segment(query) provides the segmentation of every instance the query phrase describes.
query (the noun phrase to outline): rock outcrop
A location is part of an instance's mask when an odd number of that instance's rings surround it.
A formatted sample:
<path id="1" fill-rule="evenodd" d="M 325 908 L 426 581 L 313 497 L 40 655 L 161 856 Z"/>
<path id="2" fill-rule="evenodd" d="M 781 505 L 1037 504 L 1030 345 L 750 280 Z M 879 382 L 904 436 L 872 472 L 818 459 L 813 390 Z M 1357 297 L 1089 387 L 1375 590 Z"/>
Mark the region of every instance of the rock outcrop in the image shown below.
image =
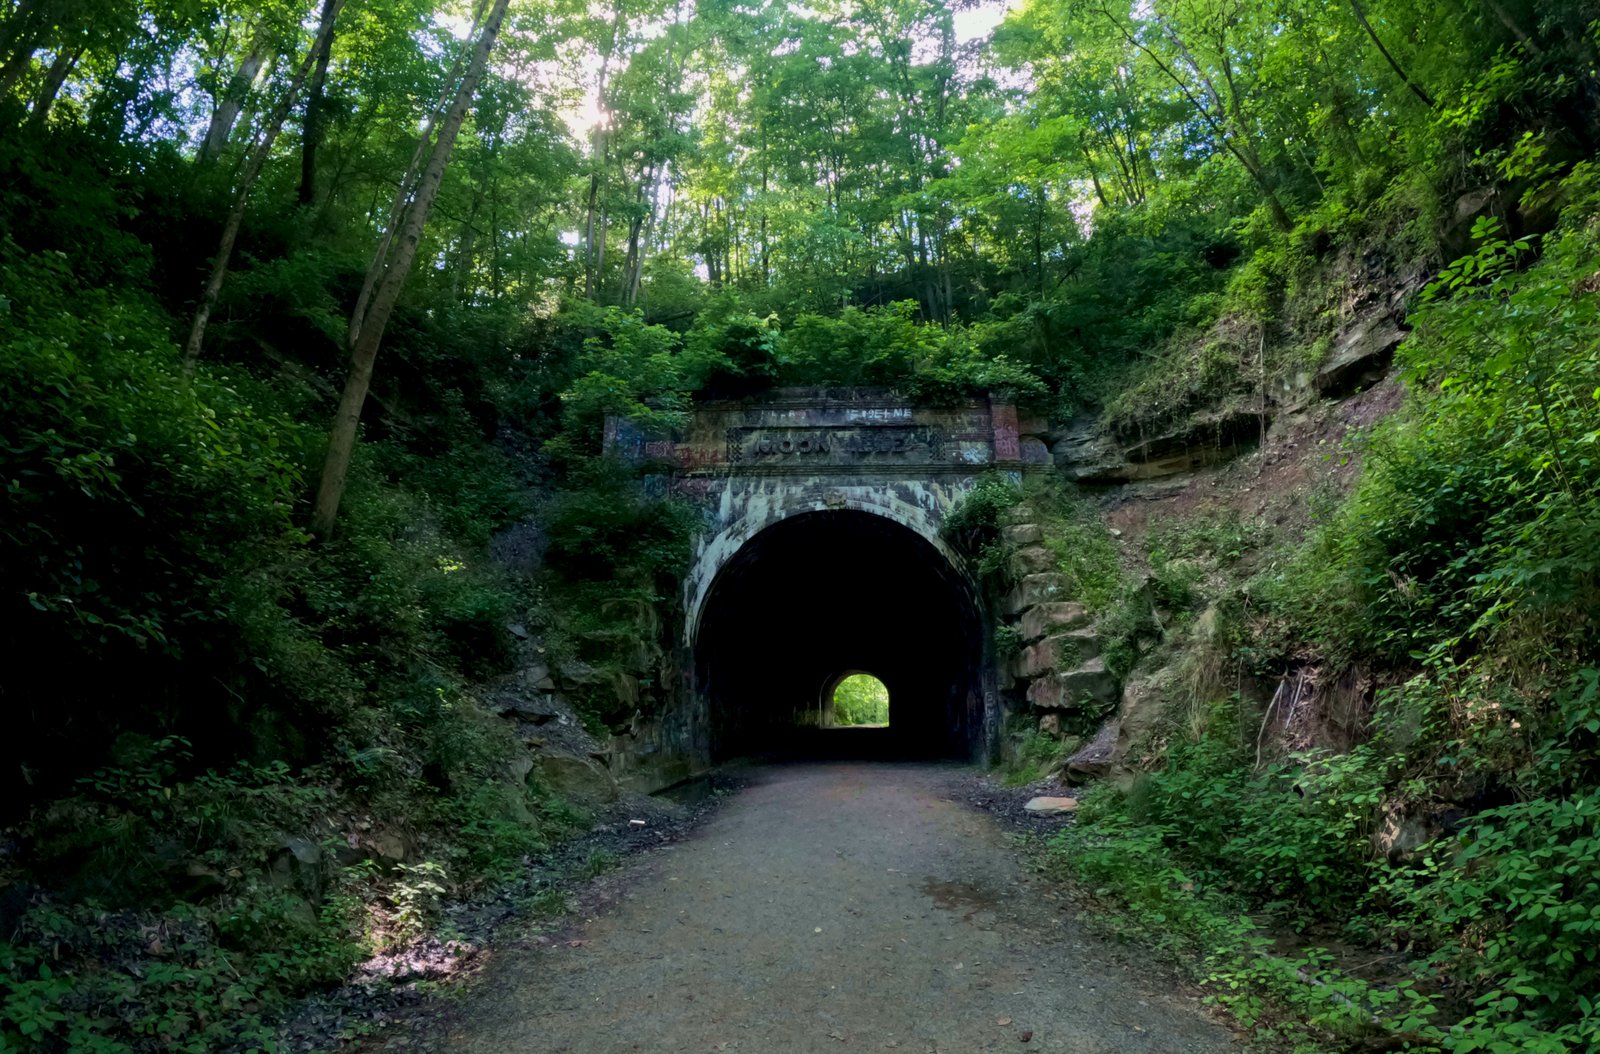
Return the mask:
<path id="1" fill-rule="evenodd" d="M 1022 696 L 1037 718 L 1039 732 L 1057 739 L 1062 735 L 1063 717 L 1086 710 L 1101 711 L 1115 703 L 1120 689 L 1116 677 L 1104 666 L 1099 639 L 1082 604 L 1071 599 L 1072 579 L 1059 571 L 1059 557 L 1042 543 L 1044 535 L 1031 508 L 1022 504 L 1011 511 L 1012 522 L 1002 530 L 1003 541 L 1014 547 L 1010 563 L 1017 585 L 1003 601 L 1004 613 L 1012 618 L 1021 650 L 1007 662 L 1003 682 Z"/>

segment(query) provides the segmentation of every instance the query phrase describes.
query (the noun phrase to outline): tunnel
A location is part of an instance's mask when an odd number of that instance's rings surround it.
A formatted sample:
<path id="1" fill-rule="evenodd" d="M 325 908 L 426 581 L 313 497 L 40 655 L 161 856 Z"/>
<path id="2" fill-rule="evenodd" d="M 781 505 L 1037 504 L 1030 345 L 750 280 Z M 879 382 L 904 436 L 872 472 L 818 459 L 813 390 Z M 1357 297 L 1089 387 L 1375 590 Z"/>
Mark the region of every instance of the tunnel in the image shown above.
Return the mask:
<path id="1" fill-rule="evenodd" d="M 838 510 L 797 514 L 759 531 L 718 572 L 705 601 L 694 641 L 695 686 L 707 706 L 713 761 L 778 754 L 975 758 L 983 755 L 985 623 L 969 580 L 940 549 L 911 529 L 873 512 Z M 886 685 L 890 699 L 888 728 L 828 729 L 829 694 L 845 675 L 868 672 Z"/>

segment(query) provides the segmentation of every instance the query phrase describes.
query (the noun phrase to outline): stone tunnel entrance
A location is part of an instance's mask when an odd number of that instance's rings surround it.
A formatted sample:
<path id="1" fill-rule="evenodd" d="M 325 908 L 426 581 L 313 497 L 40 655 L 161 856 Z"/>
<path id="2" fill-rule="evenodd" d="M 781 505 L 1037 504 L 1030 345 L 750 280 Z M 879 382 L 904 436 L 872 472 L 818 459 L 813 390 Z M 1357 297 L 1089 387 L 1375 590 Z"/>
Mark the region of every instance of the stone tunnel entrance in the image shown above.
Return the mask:
<path id="1" fill-rule="evenodd" d="M 711 584 L 694 637 L 695 684 L 707 706 L 712 760 L 769 752 L 867 753 L 877 755 L 975 757 L 985 753 L 984 648 L 988 638 L 980 608 L 965 576 L 937 548 L 914 531 L 883 516 L 856 510 L 827 510 L 794 515 L 754 534 L 722 567 Z M 819 728 L 827 697 L 844 674 L 868 671 L 888 688 L 891 710 L 888 728 L 843 730 Z"/>
<path id="2" fill-rule="evenodd" d="M 784 748 L 893 754 L 993 759 L 999 747 L 1002 706 L 985 614 L 959 559 L 939 539 L 945 519 L 986 472 L 1016 481 L 1050 465 L 1043 419 L 1020 416 L 1009 402 L 986 396 L 952 404 L 918 404 L 889 389 L 777 389 L 743 400 L 701 402 L 671 434 L 646 435 L 622 417 L 606 419 L 606 452 L 638 466 L 650 485 L 695 509 L 702 519 L 682 597 L 683 620 L 672 632 L 676 658 L 671 703 L 639 719 L 613 749 L 612 769 L 637 788 L 653 789 L 693 775 L 717 761 Z M 887 729 L 816 728 L 824 693 L 844 674 L 861 671 L 880 678 L 889 692 L 890 720 Z"/>

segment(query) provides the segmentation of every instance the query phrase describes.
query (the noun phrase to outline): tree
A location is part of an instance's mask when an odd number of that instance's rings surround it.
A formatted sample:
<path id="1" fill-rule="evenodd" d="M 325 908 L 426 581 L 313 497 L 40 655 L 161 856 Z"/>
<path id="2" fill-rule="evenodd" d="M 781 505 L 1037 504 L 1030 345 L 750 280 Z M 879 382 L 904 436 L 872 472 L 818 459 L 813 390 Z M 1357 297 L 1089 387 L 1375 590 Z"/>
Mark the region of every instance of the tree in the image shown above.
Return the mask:
<path id="1" fill-rule="evenodd" d="M 307 95 L 302 142 L 301 178 L 298 193 L 298 202 L 303 207 L 311 204 L 314 198 L 316 179 L 316 154 L 325 133 L 324 95 L 328 68 L 332 56 L 333 38 L 332 33 L 319 37 L 319 45 L 315 53 L 313 70 Z M 344 0 L 323 0 L 321 21 L 331 26 L 336 7 Z"/>
<path id="2" fill-rule="evenodd" d="M 418 150 L 429 158 L 414 186 L 403 184 L 396 196 L 397 211 L 402 215 L 397 239 L 383 238 L 369 270 L 367 285 L 352 317 L 350 328 L 351 366 L 330 434 L 312 517 L 313 530 L 324 537 L 332 535 L 376 358 L 387 323 L 407 279 L 457 137 L 504 21 L 509 0 L 496 0 L 485 17 L 453 99 L 438 125 L 437 138 L 429 143 L 431 129 L 425 130 Z"/>
<path id="3" fill-rule="evenodd" d="M 232 206 L 226 219 L 210 275 L 196 309 L 184 353 L 184 372 L 192 373 L 202 349 L 206 327 L 226 278 L 232 254 L 251 194 L 280 131 L 319 55 L 330 45 L 336 20 L 345 0 L 324 0 L 318 32 L 288 88 L 272 111 L 252 147 Z"/>
<path id="4" fill-rule="evenodd" d="M 250 47 L 229 79 L 223 93 L 217 98 L 208 127 L 197 156 L 200 161 L 211 161 L 219 157 L 226 146 L 248 95 L 255 86 L 273 55 L 272 35 L 262 26 L 254 33 Z"/>

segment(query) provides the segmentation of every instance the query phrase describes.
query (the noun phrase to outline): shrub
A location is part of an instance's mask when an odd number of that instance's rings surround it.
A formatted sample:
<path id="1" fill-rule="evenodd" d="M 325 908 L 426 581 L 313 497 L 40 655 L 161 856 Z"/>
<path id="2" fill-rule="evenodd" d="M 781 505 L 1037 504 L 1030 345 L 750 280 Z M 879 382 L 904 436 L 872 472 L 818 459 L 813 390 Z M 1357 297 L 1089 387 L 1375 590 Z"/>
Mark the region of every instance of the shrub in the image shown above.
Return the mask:
<path id="1" fill-rule="evenodd" d="M 1020 500 L 1021 494 L 1016 486 L 994 475 L 988 475 L 979 479 L 977 483 L 947 515 L 941 528 L 941 535 L 969 559 L 979 559 L 987 548 L 997 543 L 1006 512 Z"/>

